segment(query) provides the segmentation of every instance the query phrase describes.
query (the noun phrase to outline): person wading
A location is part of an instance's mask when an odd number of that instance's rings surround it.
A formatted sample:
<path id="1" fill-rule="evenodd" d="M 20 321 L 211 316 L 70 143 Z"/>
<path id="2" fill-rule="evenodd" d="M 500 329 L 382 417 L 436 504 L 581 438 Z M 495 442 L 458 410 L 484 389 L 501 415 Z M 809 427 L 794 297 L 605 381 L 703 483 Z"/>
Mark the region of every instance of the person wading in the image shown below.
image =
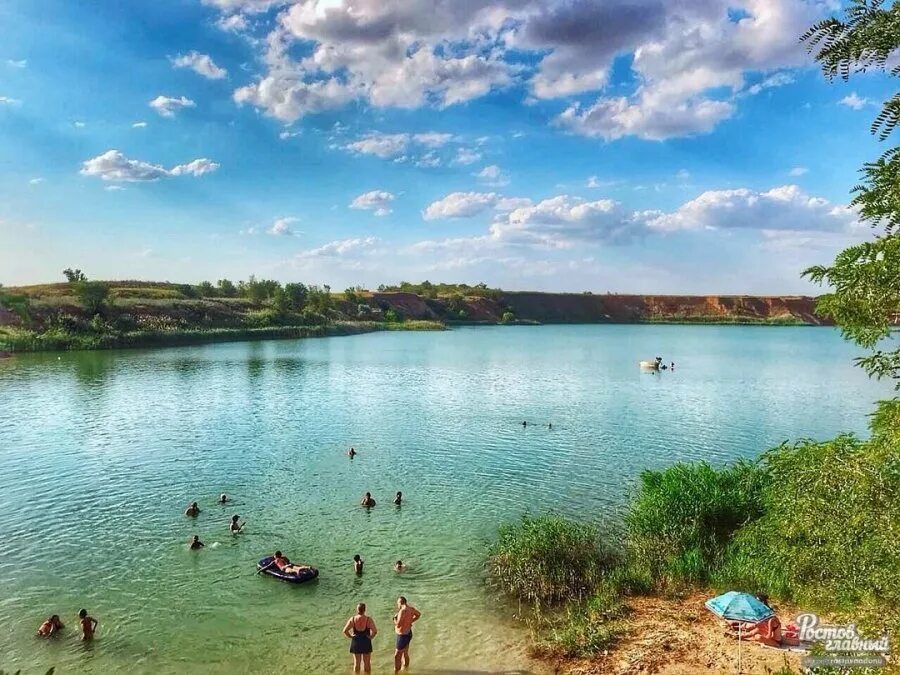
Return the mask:
<path id="1" fill-rule="evenodd" d="M 343 630 L 343 634 L 350 639 L 350 652 L 353 656 L 354 672 L 359 673 L 362 664 L 365 673 L 371 673 L 370 659 L 373 650 L 372 640 L 378 632 L 373 620 L 366 615 L 366 603 L 359 603 L 355 615 L 348 620 Z"/>

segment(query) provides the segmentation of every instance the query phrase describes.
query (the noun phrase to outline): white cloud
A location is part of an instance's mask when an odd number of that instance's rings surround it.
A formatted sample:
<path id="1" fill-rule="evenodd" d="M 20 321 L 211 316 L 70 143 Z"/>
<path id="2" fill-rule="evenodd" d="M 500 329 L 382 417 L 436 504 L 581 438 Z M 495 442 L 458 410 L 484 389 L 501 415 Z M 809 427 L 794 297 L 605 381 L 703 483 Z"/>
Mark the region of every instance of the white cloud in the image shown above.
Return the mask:
<path id="1" fill-rule="evenodd" d="M 149 102 L 149 106 L 155 110 L 160 115 L 167 118 L 173 118 L 177 111 L 184 108 L 192 108 L 197 106 L 194 101 L 183 96 L 176 98 L 161 95 Z"/>
<path id="2" fill-rule="evenodd" d="M 685 169 L 680 169 L 675 176 L 678 181 L 684 182 L 690 179 L 690 172 Z"/>
<path id="3" fill-rule="evenodd" d="M 109 191 L 125 191 L 126 189 L 125 187 L 120 185 L 114 184 L 110 185 L 108 185 L 104 186 L 104 190 Z"/>
<path id="4" fill-rule="evenodd" d="M 287 140 L 291 138 L 302 136 L 302 130 L 293 131 L 289 130 L 284 130 L 279 133 L 279 139 L 283 140 Z"/>
<path id="5" fill-rule="evenodd" d="M 37 185 L 42 183 L 46 180 L 42 177 L 36 177 L 29 180 L 29 184 L 33 185 Z"/>
<path id="6" fill-rule="evenodd" d="M 257 13 L 264 12 L 274 7 L 287 4 L 290 0 L 202 0 L 202 4 L 214 7 L 224 12 L 232 12 Z"/>
<path id="7" fill-rule="evenodd" d="M 596 176 L 590 176 L 585 183 L 585 187 L 593 189 L 603 188 L 610 187 L 619 183 L 619 181 L 615 180 L 603 180 Z"/>
<path id="8" fill-rule="evenodd" d="M 14 106 L 19 105 L 23 102 L 19 99 L 12 98 L 5 96 L 0 96 L 0 105 L 5 105 Z"/>
<path id="9" fill-rule="evenodd" d="M 767 89 L 781 87 L 795 82 L 795 78 L 793 74 L 789 72 L 777 72 L 765 78 L 747 88 L 747 93 L 751 95 L 756 95 Z"/>
<path id="10" fill-rule="evenodd" d="M 195 177 L 204 175 L 218 169 L 219 165 L 206 158 L 196 159 L 186 164 L 176 166 L 171 169 L 166 169 L 162 166 L 138 160 L 129 159 L 117 150 L 110 150 L 103 154 L 83 162 L 80 174 L 87 176 L 98 177 L 105 181 L 118 182 L 144 182 L 155 181 L 165 177 L 190 175 Z"/>
<path id="11" fill-rule="evenodd" d="M 221 16 L 214 24 L 221 30 L 228 32 L 240 32 L 245 30 L 248 28 L 249 24 L 245 16 L 239 13 Z"/>
<path id="12" fill-rule="evenodd" d="M 395 199 L 395 195 L 389 192 L 381 190 L 374 190 L 362 194 L 356 197 L 350 204 L 350 208 L 362 210 L 371 210 L 375 216 L 383 217 L 389 215 L 392 211 L 390 205 Z"/>
<path id="13" fill-rule="evenodd" d="M 811 196 L 795 185 L 784 185 L 765 192 L 759 192 L 744 188 L 728 190 L 707 191 L 670 213 L 645 212 L 646 225 L 653 230 L 667 232 L 682 230 L 722 229 L 740 229 L 832 232 L 853 230 L 859 226 L 858 216 L 853 210 L 845 206 L 832 204 L 826 199 Z"/>
<path id="14" fill-rule="evenodd" d="M 869 105 L 875 104 L 868 98 L 858 96 L 855 91 L 846 96 L 839 101 L 839 104 L 855 110 L 860 110 Z"/>
<path id="15" fill-rule="evenodd" d="M 454 135 L 448 133 L 429 132 L 425 133 L 419 133 L 412 136 L 413 140 L 429 148 L 439 148 L 449 143 L 455 139 Z"/>
<path id="16" fill-rule="evenodd" d="M 136 122 L 132 124 L 132 128 L 144 128 L 148 127 L 147 122 L 141 121 L 140 122 Z"/>
<path id="17" fill-rule="evenodd" d="M 462 192 L 454 192 L 437 201 L 430 204 L 423 212 L 424 220 L 434 220 L 448 218 L 468 218 L 473 217 L 493 208 L 500 197 L 496 193 Z"/>
<path id="18" fill-rule="evenodd" d="M 349 238 L 330 242 L 316 248 L 301 252 L 297 257 L 300 259 L 327 258 L 338 258 L 352 254 L 358 254 L 372 249 L 379 241 L 377 237 L 363 237 L 359 238 Z"/>
<path id="19" fill-rule="evenodd" d="M 209 55 L 202 54 L 194 50 L 187 54 L 181 55 L 171 58 L 171 62 L 175 68 L 189 68 L 204 77 L 211 80 L 224 79 L 227 75 L 227 70 L 218 66 Z"/>
<path id="20" fill-rule="evenodd" d="M 497 187 L 501 187 L 509 184 L 509 179 L 498 165 L 488 165 L 474 175 L 482 181 L 486 185 Z"/>
<path id="21" fill-rule="evenodd" d="M 479 152 L 469 148 L 462 147 L 458 150 L 456 155 L 452 161 L 453 164 L 462 165 L 469 165 L 479 161 L 482 159 L 482 154 Z"/>
<path id="22" fill-rule="evenodd" d="M 789 171 L 789 175 L 793 177 L 797 177 L 802 176 L 808 173 L 809 169 L 805 167 L 798 166 L 793 168 Z"/>
<path id="23" fill-rule="evenodd" d="M 405 133 L 393 134 L 384 134 L 375 132 L 367 135 L 344 146 L 348 150 L 355 153 L 373 155 L 383 159 L 395 158 L 403 154 L 410 143 L 410 135 Z"/>
<path id="24" fill-rule="evenodd" d="M 299 220 L 293 217 L 283 217 L 275 220 L 268 231 L 269 234 L 280 236 L 293 236 L 294 232 L 291 225 Z"/>
<path id="25" fill-rule="evenodd" d="M 86 123 L 82 121 L 76 121 L 72 124 L 77 128 L 82 128 L 86 127 Z"/>
<path id="26" fill-rule="evenodd" d="M 6 62 L 8 66 L 19 69 L 23 69 L 27 67 L 29 61 L 22 59 L 24 60 L 18 60 L 8 59 Z"/>

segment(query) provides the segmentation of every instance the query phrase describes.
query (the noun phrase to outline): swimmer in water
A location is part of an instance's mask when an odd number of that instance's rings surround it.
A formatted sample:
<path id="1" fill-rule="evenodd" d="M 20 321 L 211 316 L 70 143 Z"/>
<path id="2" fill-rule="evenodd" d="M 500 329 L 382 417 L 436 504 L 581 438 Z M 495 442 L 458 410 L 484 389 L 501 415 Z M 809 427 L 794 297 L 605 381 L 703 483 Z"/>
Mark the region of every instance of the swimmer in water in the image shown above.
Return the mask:
<path id="1" fill-rule="evenodd" d="M 548 430 L 552 430 L 553 426 L 552 427 L 552 422 L 550 423 L 548 423 Z"/>
<path id="2" fill-rule="evenodd" d="M 376 502 L 369 492 L 366 492 L 363 498 L 360 503 L 363 507 L 367 508 L 371 508 L 375 506 Z"/>
<path id="3" fill-rule="evenodd" d="M 82 641 L 89 641 L 93 639 L 97 627 L 99 623 L 97 620 L 89 616 L 86 609 L 81 609 L 79 612 L 79 619 L 82 632 Z"/>
<path id="4" fill-rule="evenodd" d="M 198 535 L 194 535 L 192 540 L 190 543 L 189 548 L 192 550 L 198 550 L 206 546 L 200 540 Z"/>
<path id="5" fill-rule="evenodd" d="M 361 575 L 363 571 L 364 562 L 361 558 L 359 554 L 353 556 L 354 567 L 356 575 Z"/>
<path id="6" fill-rule="evenodd" d="M 220 497 L 218 501 L 219 504 L 225 504 L 228 500 L 228 499 L 227 495 L 223 493 Z"/>
<path id="7" fill-rule="evenodd" d="M 37 632 L 38 637 L 51 637 L 64 628 L 59 615 L 54 614 L 41 624 Z"/>
<path id="8" fill-rule="evenodd" d="M 523 421 L 522 424 L 523 428 L 527 427 L 527 421 Z"/>
<path id="9" fill-rule="evenodd" d="M 229 527 L 231 534 L 237 534 L 241 532 L 246 523 L 239 524 L 239 515 L 233 515 Z"/>
<path id="10" fill-rule="evenodd" d="M 408 567 L 401 561 L 403 560 L 397 560 L 394 565 L 393 569 L 397 572 L 401 572 L 405 571 Z"/>
<path id="11" fill-rule="evenodd" d="M 200 511 L 197 501 L 191 503 L 185 511 L 185 516 L 192 517 L 196 517 L 199 515 Z"/>
<path id="12" fill-rule="evenodd" d="M 402 492 L 398 491 L 392 503 L 398 506 L 402 505 Z"/>
<path id="13" fill-rule="evenodd" d="M 351 458 L 355 457 L 357 453 L 353 447 L 351 447 L 349 451 L 348 450 L 347 455 Z"/>

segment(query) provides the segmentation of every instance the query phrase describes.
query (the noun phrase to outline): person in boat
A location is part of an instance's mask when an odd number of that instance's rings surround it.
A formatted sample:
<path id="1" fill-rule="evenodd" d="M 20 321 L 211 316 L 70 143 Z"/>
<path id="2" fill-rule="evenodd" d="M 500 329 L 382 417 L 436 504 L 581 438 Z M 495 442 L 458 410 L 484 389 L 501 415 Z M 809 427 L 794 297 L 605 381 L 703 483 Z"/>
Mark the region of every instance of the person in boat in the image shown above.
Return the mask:
<path id="1" fill-rule="evenodd" d="M 185 511 L 185 516 L 192 517 L 196 517 L 199 515 L 200 511 L 198 503 L 196 501 L 191 503 Z"/>
<path id="2" fill-rule="evenodd" d="M 99 623 L 97 620 L 89 616 L 86 609 L 81 609 L 79 612 L 79 620 L 82 632 L 82 641 L 89 641 L 93 639 L 97 627 Z"/>
<path id="3" fill-rule="evenodd" d="M 366 492 L 363 498 L 360 503 L 363 507 L 367 508 L 371 508 L 375 506 L 376 502 L 369 492 Z"/>
<path id="4" fill-rule="evenodd" d="M 54 614 L 42 623 L 37 631 L 38 637 L 51 637 L 64 628 L 64 626 L 58 614 Z"/>
<path id="5" fill-rule="evenodd" d="M 359 554 L 355 554 L 353 558 L 354 567 L 356 575 L 361 575 L 363 571 L 364 562 Z"/>
<path id="6" fill-rule="evenodd" d="M 408 567 L 402 562 L 403 561 L 398 559 L 395 563 L 393 568 L 395 572 L 401 572 L 405 571 Z"/>
<path id="7" fill-rule="evenodd" d="M 225 504 L 228 500 L 227 494 L 222 493 L 218 500 L 219 505 L 220 504 Z"/>
<path id="8" fill-rule="evenodd" d="M 347 621 L 343 630 L 343 634 L 350 639 L 350 652 L 353 656 L 355 673 L 359 673 L 361 666 L 366 674 L 371 672 L 370 660 L 372 651 L 372 640 L 377 634 L 377 628 L 374 621 L 366 615 L 366 603 L 358 603 L 356 610 L 356 614 Z"/>
<path id="9" fill-rule="evenodd" d="M 353 447 L 351 447 L 349 451 L 348 450 L 347 455 L 351 458 L 355 457 L 357 453 Z"/>
<path id="10" fill-rule="evenodd" d="M 237 534 L 241 532 L 246 523 L 239 523 L 239 515 L 233 515 L 229 527 L 231 534 Z"/>
<path id="11" fill-rule="evenodd" d="M 413 637 L 412 628 L 413 623 L 421 617 L 421 613 L 415 608 L 409 604 L 404 596 L 400 596 L 397 601 L 398 613 L 392 618 L 395 627 L 396 639 L 394 659 L 395 665 L 395 672 L 399 673 L 402 667 L 409 668 L 409 646 Z"/>
<path id="12" fill-rule="evenodd" d="M 198 535 L 194 535 L 192 540 L 190 543 L 189 548 L 192 550 L 198 550 L 206 546 L 200 540 Z"/>
<path id="13" fill-rule="evenodd" d="M 278 550 L 274 553 L 273 560 L 270 564 L 275 566 L 280 571 L 285 574 L 299 574 L 310 569 L 308 566 L 302 565 L 297 565 L 293 564 L 284 556 L 280 550 Z"/>
<path id="14" fill-rule="evenodd" d="M 402 505 L 402 492 L 398 491 L 392 503 L 398 506 Z"/>

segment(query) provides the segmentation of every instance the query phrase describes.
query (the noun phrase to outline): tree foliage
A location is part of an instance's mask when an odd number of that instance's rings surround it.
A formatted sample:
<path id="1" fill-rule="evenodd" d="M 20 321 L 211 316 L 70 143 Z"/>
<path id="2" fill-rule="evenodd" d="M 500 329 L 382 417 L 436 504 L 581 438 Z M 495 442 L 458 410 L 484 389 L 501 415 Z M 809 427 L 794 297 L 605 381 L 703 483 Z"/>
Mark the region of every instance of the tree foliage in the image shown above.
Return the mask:
<path id="1" fill-rule="evenodd" d="M 872 354 L 858 360 L 871 376 L 894 378 L 900 389 L 900 349 L 886 350 L 885 344 L 900 319 L 900 175 L 900 147 L 893 147 L 862 168 L 862 182 L 853 188 L 852 206 L 858 209 L 862 220 L 883 229 L 873 241 L 850 247 L 839 254 L 831 266 L 813 266 L 803 273 L 814 282 L 831 286 L 831 291 L 820 299 L 818 307 L 820 312 L 833 318 L 847 338 L 870 350 Z M 895 77 L 900 75 L 900 64 L 891 66 L 892 56 L 900 46 L 900 3 L 892 3 L 886 7 L 884 0 L 853 0 L 842 19 L 831 17 L 812 26 L 801 38 L 822 68 L 825 77 L 848 79 L 853 75 L 873 70 L 886 72 Z M 900 125 L 900 93 L 896 93 L 884 103 L 870 130 L 883 142 Z"/>

